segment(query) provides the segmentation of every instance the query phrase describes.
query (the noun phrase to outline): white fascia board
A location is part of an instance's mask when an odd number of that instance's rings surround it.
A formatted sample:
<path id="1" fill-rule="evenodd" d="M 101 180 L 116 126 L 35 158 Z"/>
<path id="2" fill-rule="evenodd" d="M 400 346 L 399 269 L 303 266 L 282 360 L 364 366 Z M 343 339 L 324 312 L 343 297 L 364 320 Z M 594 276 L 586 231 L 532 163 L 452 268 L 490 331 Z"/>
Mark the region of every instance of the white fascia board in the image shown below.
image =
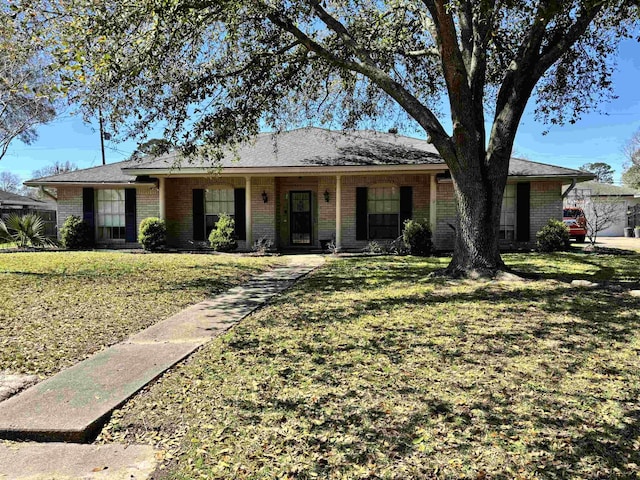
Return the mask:
<path id="1" fill-rule="evenodd" d="M 430 164 L 426 165 L 392 165 L 378 166 L 332 167 L 310 167 L 250 168 L 246 167 L 232 168 L 223 168 L 218 171 L 199 167 L 182 168 L 179 172 L 169 169 L 139 169 L 131 168 L 122 170 L 126 173 L 137 176 L 142 175 L 146 176 L 189 177 L 204 175 L 217 175 L 229 177 L 238 176 L 262 176 L 277 177 L 314 176 L 341 175 L 384 174 L 395 173 L 399 174 L 414 173 L 427 173 L 440 172 L 446 169 L 445 164 Z"/>

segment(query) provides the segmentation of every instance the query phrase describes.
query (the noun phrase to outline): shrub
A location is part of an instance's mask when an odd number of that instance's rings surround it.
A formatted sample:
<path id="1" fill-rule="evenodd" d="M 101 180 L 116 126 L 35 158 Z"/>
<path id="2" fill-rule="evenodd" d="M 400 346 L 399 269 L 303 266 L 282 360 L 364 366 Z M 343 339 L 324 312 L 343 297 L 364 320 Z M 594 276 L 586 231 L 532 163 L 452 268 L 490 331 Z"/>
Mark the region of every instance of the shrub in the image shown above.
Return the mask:
<path id="1" fill-rule="evenodd" d="M 404 222 L 403 229 L 402 238 L 410 254 L 420 256 L 427 256 L 431 254 L 433 249 L 432 238 L 432 233 L 428 224 L 424 221 L 418 221 L 409 219 Z"/>
<path id="2" fill-rule="evenodd" d="M 269 239 L 265 237 L 259 237 L 254 243 L 252 248 L 254 252 L 260 255 L 265 255 L 267 252 L 272 250 L 273 246 L 273 242 Z"/>
<path id="3" fill-rule="evenodd" d="M 60 231 L 62 244 L 65 248 L 73 250 L 89 248 L 93 247 L 94 243 L 94 233 L 92 228 L 78 216 L 70 216 L 65 221 Z"/>
<path id="4" fill-rule="evenodd" d="M 386 253 L 386 248 L 375 240 L 371 240 L 365 248 L 364 251 L 365 253 L 376 254 L 381 254 Z"/>
<path id="5" fill-rule="evenodd" d="M 536 235 L 537 243 L 536 241 L 537 250 L 541 252 L 548 252 L 568 250 L 570 245 L 570 238 L 569 231 L 563 222 L 551 218 L 548 222 Z"/>
<path id="6" fill-rule="evenodd" d="M 39 215 L 32 213 L 20 216 L 12 212 L 6 220 L 0 219 L 0 242 L 15 242 L 19 248 L 24 248 L 29 246 L 36 247 L 48 245 L 52 243 L 45 235 L 45 226 L 43 220 Z"/>
<path id="7" fill-rule="evenodd" d="M 234 235 L 235 224 L 234 219 L 225 214 L 221 214 L 217 222 L 215 227 L 211 232 L 209 236 L 209 242 L 213 250 L 220 252 L 229 252 L 235 250 L 238 245 Z"/>
<path id="8" fill-rule="evenodd" d="M 149 217 L 142 220 L 139 227 L 138 242 L 142 245 L 145 250 L 154 251 L 162 249 L 166 246 L 167 230 L 165 221 L 156 217 Z"/>

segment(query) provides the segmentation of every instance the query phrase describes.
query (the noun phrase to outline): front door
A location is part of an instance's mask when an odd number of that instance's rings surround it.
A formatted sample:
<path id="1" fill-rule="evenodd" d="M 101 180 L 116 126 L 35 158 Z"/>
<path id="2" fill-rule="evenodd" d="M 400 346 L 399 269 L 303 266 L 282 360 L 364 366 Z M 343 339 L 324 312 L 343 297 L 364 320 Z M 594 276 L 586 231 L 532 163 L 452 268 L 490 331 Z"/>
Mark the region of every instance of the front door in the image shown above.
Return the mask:
<path id="1" fill-rule="evenodd" d="M 292 191 L 290 194 L 290 237 L 291 245 L 311 245 L 312 239 L 312 217 L 311 213 L 312 199 L 312 191 Z"/>

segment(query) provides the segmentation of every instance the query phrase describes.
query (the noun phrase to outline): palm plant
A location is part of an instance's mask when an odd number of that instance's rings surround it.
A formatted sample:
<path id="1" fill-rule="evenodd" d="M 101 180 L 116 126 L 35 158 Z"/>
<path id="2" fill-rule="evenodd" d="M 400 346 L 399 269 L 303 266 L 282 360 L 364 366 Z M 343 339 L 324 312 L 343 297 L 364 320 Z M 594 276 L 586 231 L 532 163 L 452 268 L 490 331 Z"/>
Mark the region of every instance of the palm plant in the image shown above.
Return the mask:
<path id="1" fill-rule="evenodd" d="M 0 241 L 13 242 L 20 248 L 24 248 L 29 246 L 36 247 L 50 245 L 52 242 L 45 236 L 45 225 L 42 219 L 39 215 L 32 213 L 26 214 L 21 216 L 12 212 L 6 219 L 0 219 Z"/>

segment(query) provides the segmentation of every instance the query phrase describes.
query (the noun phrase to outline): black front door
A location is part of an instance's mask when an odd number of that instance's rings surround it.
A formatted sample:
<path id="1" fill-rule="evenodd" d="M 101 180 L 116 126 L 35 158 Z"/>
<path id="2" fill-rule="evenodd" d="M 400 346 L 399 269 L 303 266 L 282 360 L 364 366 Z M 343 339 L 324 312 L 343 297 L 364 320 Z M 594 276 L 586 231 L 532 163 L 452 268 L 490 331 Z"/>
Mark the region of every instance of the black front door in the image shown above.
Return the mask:
<path id="1" fill-rule="evenodd" d="M 291 245 L 310 245 L 312 241 L 312 219 L 311 212 L 312 196 L 311 191 L 292 191 L 290 195 L 290 237 Z"/>

